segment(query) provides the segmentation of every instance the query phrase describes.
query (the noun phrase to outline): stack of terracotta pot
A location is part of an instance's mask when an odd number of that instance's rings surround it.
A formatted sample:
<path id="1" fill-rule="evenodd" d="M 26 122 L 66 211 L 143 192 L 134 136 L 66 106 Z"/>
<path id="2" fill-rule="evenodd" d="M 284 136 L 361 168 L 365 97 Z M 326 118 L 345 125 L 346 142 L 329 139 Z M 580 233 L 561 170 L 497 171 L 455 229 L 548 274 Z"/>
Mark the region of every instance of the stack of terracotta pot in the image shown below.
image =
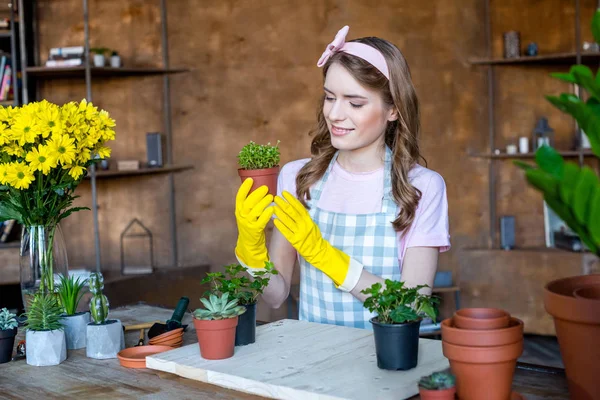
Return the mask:
<path id="1" fill-rule="evenodd" d="M 544 293 L 544 302 L 547 312 L 554 317 L 555 327 L 567 378 L 571 399 L 600 399 L 600 368 L 598 364 L 600 360 L 600 274 L 592 274 L 561 279 L 550 282 L 546 285 Z"/>
<path id="2" fill-rule="evenodd" d="M 443 321 L 441 326 L 443 353 L 449 360 L 452 371 L 456 378 L 456 386 L 458 398 L 462 400 L 507 400 L 520 397 L 512 392 L 512 382 L 517 360 L 523 352 L 523 322 L 500 309 L 488 308 L 467 308 L 456 311 L 453 317 Z"/>

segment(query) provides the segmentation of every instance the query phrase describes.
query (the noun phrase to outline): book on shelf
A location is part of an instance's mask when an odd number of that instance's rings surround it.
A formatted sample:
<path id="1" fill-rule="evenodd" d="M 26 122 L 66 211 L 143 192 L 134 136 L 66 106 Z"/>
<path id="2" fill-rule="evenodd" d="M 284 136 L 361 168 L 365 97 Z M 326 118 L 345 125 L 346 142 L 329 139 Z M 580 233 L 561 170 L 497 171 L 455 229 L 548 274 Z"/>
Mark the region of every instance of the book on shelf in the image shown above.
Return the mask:
<path id="1" fill-rule="evenodd" d="M 0 101 L 8 100 L 11 89 L 12 77 L 12 69 L 10 65 L 6 65 L 0 81 Z"/>
<path id="2" fill-rule="evenodd" d="M 46 67 L 70 67 L 79 66 L 83 65 L 84 61 L 84 46 L 73 46 L 71 47 L 67 47 L 51 48 L 49 53 L 49 57 L 45 64 Z"/>
<path id="3" fill-rule="evenodd" d="M 73 59 L 53 60 L 47 60 L 45 66 L 48 67 L 70 67 L 79 66 L 83 65 L 83 59 L 79 59 L 71 58 Z"/>

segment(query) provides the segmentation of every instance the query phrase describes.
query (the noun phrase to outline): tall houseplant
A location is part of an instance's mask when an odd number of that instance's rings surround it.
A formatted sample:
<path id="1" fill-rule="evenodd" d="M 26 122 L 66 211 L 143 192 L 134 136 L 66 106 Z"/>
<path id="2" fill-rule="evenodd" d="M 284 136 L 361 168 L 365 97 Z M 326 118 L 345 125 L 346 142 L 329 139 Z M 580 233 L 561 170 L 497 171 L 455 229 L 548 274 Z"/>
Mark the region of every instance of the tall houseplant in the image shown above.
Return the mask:
<path id="1" fill-rule="evenodd" d="M 594 393 L 600 393 L 600 382 L 591 361 L 600 359 L 600 348 L 597 344 L 597 339 L 600 335 L 600 310 L 597 300 L 578 298 L 572 293 L 583 286 L 600 286 L 600 275 L 590 275 L 560 279 L 547 284 L 544 291 L 544 301 L 546 310 L 554 317 L 555 327 L 565 366 L 571 398 L 592 398 Z M 576 163 L 566 162 L 554 149 L 544 145 L 535 154 L 536 167 L 520 162 L 516 164 L 523 168 L 530 184 L 541 191 L 547 204 L 572 230 L 576 232 L 592 253 L 600 258 L 600 180 L 591 168 L 585 166 L 581 169 Z M 558 96 L 546 96 L 547 100 L 562 111 L 572 116 L 588 137 L 592 147 L 593 154 L 600 159 L 600 74 L 583 65 L 571 66 L 569 73 L 553 73 L 552 76 L 565 82 L 577 85 L 585 90 L 589 96 L 587 102 L 573 94 L 563 93 Z M 596 42 L 600 42 L 600 11 L 596 11 L 591 24 L 592 33 Z"/>
<path id="2" fill-rule="evenodd" d="M 202 280 L 203 284 L 209 283 L 211 286 L 211 291 L 219 295 L 227 293 L 230 299 L 237 299 L 239 305 L 245 307 L 247 311 L 240 315 L 236 330 L 235 345 L 240 346 L 250 344 L 255 342 L 256 329 L 256 306 L 259 295 L 263 294 L 264 288 L 268 285 L 271 275 L 279 274 L 272 263 L 267 261 L 263 270 L 253 271 L 251 279 L 246 276 L 247 268 L 239 264 L 233 264 L 225 266 L 225 273 L 220 272 L 210 273 Z"/>
<path id="3" fill-rule="evenodd" d="M 11 360 L 15 337 L 17 333 L 18 323 L 16 319 L 16 315 L 9 312 L 5 307 L 0 310 L 0 364 L 8 362 Z"/>
<path id="4" fill-rule="evenodd" d="M 114 122 L 106 111 L 99 110 L 85 100 L 69 103 L 59 106 L 44 100 L 17 107 L 0 107 L 0 220 L 14 219 L 23 225 L 20 253 L 21 259 L 21 284 L 25 307 L 30 303 L 27 297 L 40 290 L 44 293 L 55 293 L 55 273 L 68 274 L 68 263 L 59 223 L 71 213 L 88 208 L 84 207 L 73 207 L 73 201 L 78 198 L 73 193 L 84 177 L 89 166 L 111 155 L 106 142 L 115 138 Z"/>
<path id="5" fill-rule="evenodd" d="M 238 173 L 242 182 L 249 178 L 253 178 L 253 184 L 250 193 L 262 185 L 268 186 L 270 195 L 271 193 L 274 197 L 277 193 L 277 181 L 279 170 L 280 155 L 279 140 L 275 146 L 268 143 L 265 145 L 259 145 L 252 141 L 243 147 L 238 155 L 238 161 L 240 166 Z"/>
<path id="6" fill-rule="evenodd" d="M 27 364 L 37 366 L 46 366 L 57 365 L 66 359 L 67 354 L 66 349 L 66 340 L 63 326 L 60 321 L 62 309 L 55 295 L 39 291 L 30 300 L 29 310 L 26 314 L 27 318 L 25 325 L 26 333 L 26 354 Z"/>
<path id="7" fill-rule="evenodd" d="M 117 319 L 113 320 L 108 319 L 109 311 L 109 303 L 107 298 L 102 292 L 104 285 L 104 279 L 102 273 L 92 273 L 88 280 L 89 288 L 92 295 L 90 302 L 90 311 L 92 322 L 87 324 L 86 337 L 86 353 L 87 357 L 98 359 L 102 359 L 117 358 L 117 353 L 124 348 L 124 335 L 121 321 Z"/>
<path id="8" fill-rule="evenodd" d="M 84 288 L 86 284 L 87 280 L 72 276 L 67 277 L 61 274 L 60 279 L 60 285 L 58 288 L 58 295 L 63 312 L 61 322 L 64 326 L 67 344 L 67 349 L 79 349 L 86 346 L 86 333 L 87 325 L 90 321 L 90 315 L 88 311 L 77 312 L 78 305 L 84 293 Z"/>
<path id="9" fill-rule="evenodd" d="M 405 287 L 404 282 L 395 281 L 386 279 L 384 285 L 378 282 L 360 292 L 368 296 L 364 302 L 364 307 L 376 314 L 370 321 L 373 326 L 378 368 L 392 370 L 406 370 L 414 368 L 418 363 L 419 329 L 422 318 L 429 317 L 435 322 L 438 314 L 437 307 L 439 303 L 439 298 L 422 294 L 418 291 L 429 286 L 421 285 L 411 288 Z"/>

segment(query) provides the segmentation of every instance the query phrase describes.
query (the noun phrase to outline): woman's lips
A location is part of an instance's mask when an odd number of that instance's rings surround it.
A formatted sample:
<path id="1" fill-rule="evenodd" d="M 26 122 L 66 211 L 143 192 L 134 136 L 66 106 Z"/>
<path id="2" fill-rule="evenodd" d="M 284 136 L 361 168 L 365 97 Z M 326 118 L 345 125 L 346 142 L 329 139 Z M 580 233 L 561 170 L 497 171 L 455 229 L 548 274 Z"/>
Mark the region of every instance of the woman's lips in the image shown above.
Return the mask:
<path id="1" fill-rule="evenodd" d="M 331 133 L 336 136 L 343 136 L 348 134 L 354 130 L 352 129 L 347 129 L 334 126 L 332 126 L 331 129 Z"/>

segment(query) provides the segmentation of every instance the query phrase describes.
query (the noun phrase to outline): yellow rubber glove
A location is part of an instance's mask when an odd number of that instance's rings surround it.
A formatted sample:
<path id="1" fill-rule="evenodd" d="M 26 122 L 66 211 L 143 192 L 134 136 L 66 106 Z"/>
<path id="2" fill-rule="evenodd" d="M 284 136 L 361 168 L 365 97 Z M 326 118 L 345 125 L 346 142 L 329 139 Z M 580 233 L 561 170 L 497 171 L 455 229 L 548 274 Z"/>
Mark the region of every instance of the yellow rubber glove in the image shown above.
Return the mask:
<path id="1" fill-rule="evenodd" d="M 248 195 L 253 183 L 253 179 L 249 178 L 243 182 L 238 191 L 236 197 L 236 202 L 235 213 L 238 230 L 238 238 L 235 252 L 239 260 L 248 267 L 255 268 L 264 268 L 265 264 L 269 259 L 266 243 L 264 230 L 273 213 L 273 207 L 267 207 L 273 202 L 273 196 L 268 193 L 268 186 L 262 186 L 257 189 Z"/>
<path id="2" fill-rule="evenodd" d="M 276 227 L 305 260 L 329 276 L 338 287 L 345 281 L 350 265 L 350 258 L 347 254 L 336 248 L 323 238 L 319 228 L 313 221 L 305 207 L 289 192 L 283 191 L 283 198 L 276 196 L 274 200 L 276 204 L 274 212 L 277 217 L 274 221 Z"/>

